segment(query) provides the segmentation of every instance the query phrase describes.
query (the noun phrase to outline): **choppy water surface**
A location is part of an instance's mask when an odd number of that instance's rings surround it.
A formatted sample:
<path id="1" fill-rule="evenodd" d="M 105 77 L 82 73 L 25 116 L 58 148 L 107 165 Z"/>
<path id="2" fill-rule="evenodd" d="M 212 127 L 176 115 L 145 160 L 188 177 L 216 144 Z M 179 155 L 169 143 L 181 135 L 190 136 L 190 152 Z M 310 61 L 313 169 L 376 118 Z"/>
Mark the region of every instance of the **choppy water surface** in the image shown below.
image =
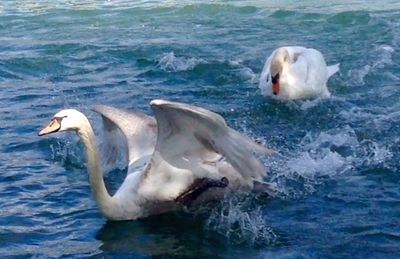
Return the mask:
<path id="1" fill-rule="evenodd" d="M 194 1 L 102 1 L 7 1 L 0 6 L 0 256 L 66 257 L 127 255 L 140 257 L 159 256 L 284 257 L 394 257 L 400 253 L 399 127 L 400 123 L 400 35 L 400 7 L 397 1 L 340 1 L 321 3 L 314 1 L 287 1 L 212 1 L 201 3 Z M 279 151 L 280 155 L 261 158 L 270 170 L 268 179 L 278 186 L 279 196 L 271 200 L 262 196 L 240 195 L 194 212 L 173 213 L 131 222 L 106 222 L 97 209 L 89 188 L 82 148 L 73 134 L 63 134 L 42 138 L 37 137 L 36 132 L 56 111 L 68 107 L 78 108 L 87 114 L 100 135 L 101 126 L 98 116 L 89 110 L 94 104 L 106 104 L 126 108 L 134 108 L 151 113 L 148 103 L 153 98 L 165 98 L 199 105 L 222 114 L 231 126 Z M 258 78 L 267 54 L 280 45 L 302 45 L 317 48 L 324 54 L 328 64 L 341 63 L 341 71 L 330 79 L 329 87 L 333 95 L 331 99 L 283 103 L 261 97 L 258 87 Z M 123 171 L 115 170 L 105 178 L 111 189 L 116 188 L 124 175 Z"/>

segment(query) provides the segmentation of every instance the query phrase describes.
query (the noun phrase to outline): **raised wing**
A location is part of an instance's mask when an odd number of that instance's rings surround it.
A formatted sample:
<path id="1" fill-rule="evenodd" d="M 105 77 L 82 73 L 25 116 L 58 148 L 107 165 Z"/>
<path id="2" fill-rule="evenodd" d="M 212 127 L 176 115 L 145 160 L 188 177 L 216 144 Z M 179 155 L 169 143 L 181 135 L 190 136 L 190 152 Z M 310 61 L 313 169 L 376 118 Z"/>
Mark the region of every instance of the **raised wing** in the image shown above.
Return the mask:
<path id="1" fill-rule="evenodd" d="M 176 171 L 183 179 L 185 174 L 192 174 L 193 178 L 210 177 L 220 178 L 224 176 L 222 171 L 218 170 L 217 162 L 223 159 L 234 168 L 234 173 L 239 174 L 236 178 L 242 179 L 247 183 L 251 184 L 253 179 L 261 180 L 265 173 L 263 166 L 253 154 L 252 149 L 262 152 L 271 153 L 271 150 L 257 144 L 226 125 L 224 119 L 219 115 L 205 109 L 186 104 L 161 100 L 153 100 L 150 104 L 155 113 L 158 127 L 158 134 L 156 146 L 151 163 L 146 170 L 146 174 L 160 174 L 159 177 L 167 181 L 173 176 L 177 182 L 176 175 Z"/>
<path id="2" fill-rule="evenodd" d="M 116 162 L 121 152 L 127 160 L 125 165 L 129 166 L 153 153 L 156 141 L 157 133 L 157 129 L 156 122 L 154 118 L 143 113 L 130 111 L 123 109 L 102 105 L 97 105 L 92 109 L 102 116 L 104 128 L 104 134 L 103 143 L 105 147 L 105 154 L 106 164 L 112 164 Z M 133 170 L 129 170 L 130 173 Z"/>

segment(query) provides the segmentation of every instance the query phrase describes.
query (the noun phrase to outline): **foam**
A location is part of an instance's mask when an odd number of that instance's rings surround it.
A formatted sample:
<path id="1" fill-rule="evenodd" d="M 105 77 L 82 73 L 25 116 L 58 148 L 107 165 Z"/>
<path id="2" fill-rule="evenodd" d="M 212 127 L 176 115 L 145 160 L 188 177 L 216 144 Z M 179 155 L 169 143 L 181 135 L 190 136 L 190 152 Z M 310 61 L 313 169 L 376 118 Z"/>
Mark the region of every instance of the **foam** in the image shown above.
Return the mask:
<path id="1" fill-rule="evenodd" d="M 362 159 L 358 161 L 359 166 L 380 166 L 387 167 L 386 162 L 387 161 L 393 157 L 393 155 L 391 151 L 385 147 L 380 145 L 377 143 L 373 141 L 369 140 L 365 140 L 360 143 L 362 148 L 361 153 L 362 155 Z"/>
<path id="2" fill-rule="evenodd" d="M 201 59 L 192 58 L 178 57 L 175 56 L 174 52 L 170 52 L 170 53 L 165 54 L 160 60 L 158 64 L 163 70 L 171 72 L 188 71 L 193 69 L 199 64 L 205 63 L 205 61 Z"/>
<path id="3" fill-rule="evenodd" d="M 288 166 L 291 172 L 294 172 L 306 178 L 313 178 L 317 176 L 326 175 L 331 175 L 335 174 L 340 171 L 344 166 L 346 164 L 346 160 L 336 152 L 328 152 L 319 156 L 313 157 L 309 152 L 303 152 L 300 156 L 293 159 L 288 162 Z"/>
<path id="4" fill-rule="evenodd" d="M 354 130 L 349 126 L 330 130 L 316 134 L 316 133 L 309 132 L 293 150 L 281 150 L 282 155 L 276 158 L 275 162 L 268 165 L 271 169 L 270 177 L 272 182 L 276 184 L 279 196 L 284 199 L 289 198 L 289 199 L 301 196 L 305 194 L 315 192 L 317 186 L 326 181 L 327 177 L 333 179 L 344 174 L 351 173 L 358 160 L 361 164 L 363 157 L 359 155 L 361 148 Z"/>
<path id="5" fill-rule="evenodd" d="M 214 231 L 226 237 L 229 242 L 234 244 L 261 245 L 270 245 L 276 243 L 278 240 L 278 236 L 269 225 L 268 226 L 263 216 L 260 205 L 254 208 L 249 208 L 250 200 L 246 198 L 242 199 L 238 196 L 234 196 L 228 198 L 223 201 L 221 207 L 213 207 L 211 211 L 210 215 L 206 221 L 205 227 L 210 230 Z M 253 197 L 249 197 L 247 198 L 254 199 Z"/>
<path id="6" fill-rule="evenodd" d="M 307 134 L 302 141 L 300 145 L 302 149 L 299 153 L 292 157 L 286 162 L 289 170 L 289 174 L 297 174 L 305 178 L 312 179 L 322 176 L 333 176 L 344 173 L 351 165 L 353 152 L 352 147 L 358 144 L 354 131 L 351 128 L 347 127 L 337 132 L 323 132 L 316 136 L 312 136 L 312 134 Z"/>
<path id="7" fill-rule="evenodd" d="M 371 51 L 367 61 L 368 64 L 365 65 L 360 68 L 356 69 L 350 69 L 348 73 L 349 77 L 351 78 L 350 82 L 354 85 L 358 86 L 362 86 L 366 84 L 364 79 L 368 75 L 372 73 L 377 72 L 377 70 L 383 69 L 389 65 L 393 64 L 392 56 L 394 52 L 394 47 L 387 45 L 378 45 Z"/>

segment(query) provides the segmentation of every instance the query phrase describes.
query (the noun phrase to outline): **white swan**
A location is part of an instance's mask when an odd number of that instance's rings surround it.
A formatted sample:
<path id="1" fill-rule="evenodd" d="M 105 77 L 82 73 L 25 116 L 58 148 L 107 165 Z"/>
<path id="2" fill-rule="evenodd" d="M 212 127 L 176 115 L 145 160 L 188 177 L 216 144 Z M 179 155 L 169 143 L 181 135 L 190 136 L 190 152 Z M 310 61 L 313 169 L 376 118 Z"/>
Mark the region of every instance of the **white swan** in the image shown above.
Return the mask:
<path id="1" fill-rule="evenodd" d="M 339 70 L 339 64 L 332 65 L 327 67 L 323 55 L 318 51 L 314 49 L 297 46 L 290 46 L 288 47 L 281 47 L 273 51 L 266 61 L 260 77 L 259 87 L 263 95 L 282 100 L 289 100 L 309 98 L 320 97 L 329 97 L 330 93 L 326 85 L 328 78 Z"/>
<path id="2" fill-rule="evenodd" d="M 183 196 L 187 197 L 198 192 L 203 186 L 202 179 L 210 179 L 224 187 L 228 184 L 228 188 L 217 188 L 223 191 L 242 189 L 249 190 L 256 188 L 261 188 L 266 191 L 270 190 L 270 185 L 261 181 L 265 173 L 263 166 L 253 154 L 252 149 L 270 154 L 270 150 L 259 145 L 227 126 L 223 118 L 217 114 L 201 108 L 185 104 L 160 100 L 153 100 L 150 104 L 155 114 L 157 122 L 157 141 L 149 162 L 143 170 L 133 172 L 130 167 L 126 178 L 116 193 L 112 197 L 108 192 L 105 186 L 92 127 L 85 115 L 74 109 L 63 110 L 55 114 L 49 125 L 44 128 L 38 133 L 40 136 L 61 131 L 76 131 L 85 146 L 90 184 L 100 210 L 107 219 L 114 220 L 125 220 L 134 219 L 175 209 L 181 206 L 176 200 Z M 105 123 L 110 124 L 111 128 L 118 127 L 123 131 L 130 127 L 121 127 L 121 120 L 123 115 L 113 119 L 112 108 L 102 106 L 95 109 L 107 118 Z M 132 135 L 154 128 L 154 125 L 148 117 L 141 118 L 136 114 L 131 115 L 130 123 L 134 121 L 140 124 L 135 132 L 134 127 L 130 126 L 132 132 L 126 132 Z M 205 193 L 201 193 L 200 197 L 207 197 L 208 193 L 212 194 L 215 188 L 206 189 Z M 133 147 L 131 142 L 129 146 L 129 155 Z"/>

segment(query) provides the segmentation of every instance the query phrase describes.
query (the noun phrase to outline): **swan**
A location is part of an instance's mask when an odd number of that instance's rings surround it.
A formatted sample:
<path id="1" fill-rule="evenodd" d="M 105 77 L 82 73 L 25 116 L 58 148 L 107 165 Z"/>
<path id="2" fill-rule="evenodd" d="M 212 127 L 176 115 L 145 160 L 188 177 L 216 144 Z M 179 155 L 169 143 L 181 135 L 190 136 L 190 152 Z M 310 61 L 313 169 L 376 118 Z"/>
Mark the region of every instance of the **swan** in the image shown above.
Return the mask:
<path id="1" fill-rule="evenodd" d="M 323 56 L 318 50 L 299 46 L 288 46 L 281 47 L 273 51 L 266 61 L 260 77 L 259 87 L 263 95 L 272 97 L 281 100 L 289 100 L 322 97 L 329 97 L 330 93 L 326 85 L 329 77 L 339 71 L 339 63 L 331 66 L 327 66 Z"/>
<path id="2" fill-rule="evenodd" d="M 115 108 L 104 106 L 95 107 L 95 111 L 100 113 L 108 126 L 108 131 L 112 131 L 118 128 L 132 137 L 125 136 L 128 143 L 129 155 L 131 160 L 126 178 L 114 195 L 110 195 L 105 186 L 94 133 L 89 121 L 84 114 L 74 109 L 65 109 L 55 114 L 48 125 L 38 132 L 39 136 L 65 131 L 73 131 L 77 133 L 84 145 L 87 159 L 87 166 L 91 188 L 100 211 L 109 220 L 131 220 L 180 208 L 189 200 L 201 201 L 214 198 L 217 193 L 224 193 L 240 189 L 248 191 L 256 189 L 272 193 L 274 188 L 269 184 L 262 181 L 266 173 L 261 163 L 254 155 L 252 150 L 269 154 L 273 151 L 256 143 L 229 127 L 221 116 L 206 109 L 182 103 L 157 99 L 150 102 L 151 107 L 155 114 L 155 121 L 150 117 L 119 110 Z M 134 156 L 135 152 L 131 150 L 136 144 L 139 151 L 141 143 L 147 147 L 145 153 L 152 152 L 143 169 L 138 169 L 135 165 L 147 156 Z M 156 135 L 155 146 L 146 142 L 153 140 L 152 132 L 156 125 Z M 140 134 L 151 132 L 148 136 L 144 137 Z M 127 125 L 133 122 L 137 123 L 137 126 Z M 112 112 L 118 112 L 117 116 Z"/>

